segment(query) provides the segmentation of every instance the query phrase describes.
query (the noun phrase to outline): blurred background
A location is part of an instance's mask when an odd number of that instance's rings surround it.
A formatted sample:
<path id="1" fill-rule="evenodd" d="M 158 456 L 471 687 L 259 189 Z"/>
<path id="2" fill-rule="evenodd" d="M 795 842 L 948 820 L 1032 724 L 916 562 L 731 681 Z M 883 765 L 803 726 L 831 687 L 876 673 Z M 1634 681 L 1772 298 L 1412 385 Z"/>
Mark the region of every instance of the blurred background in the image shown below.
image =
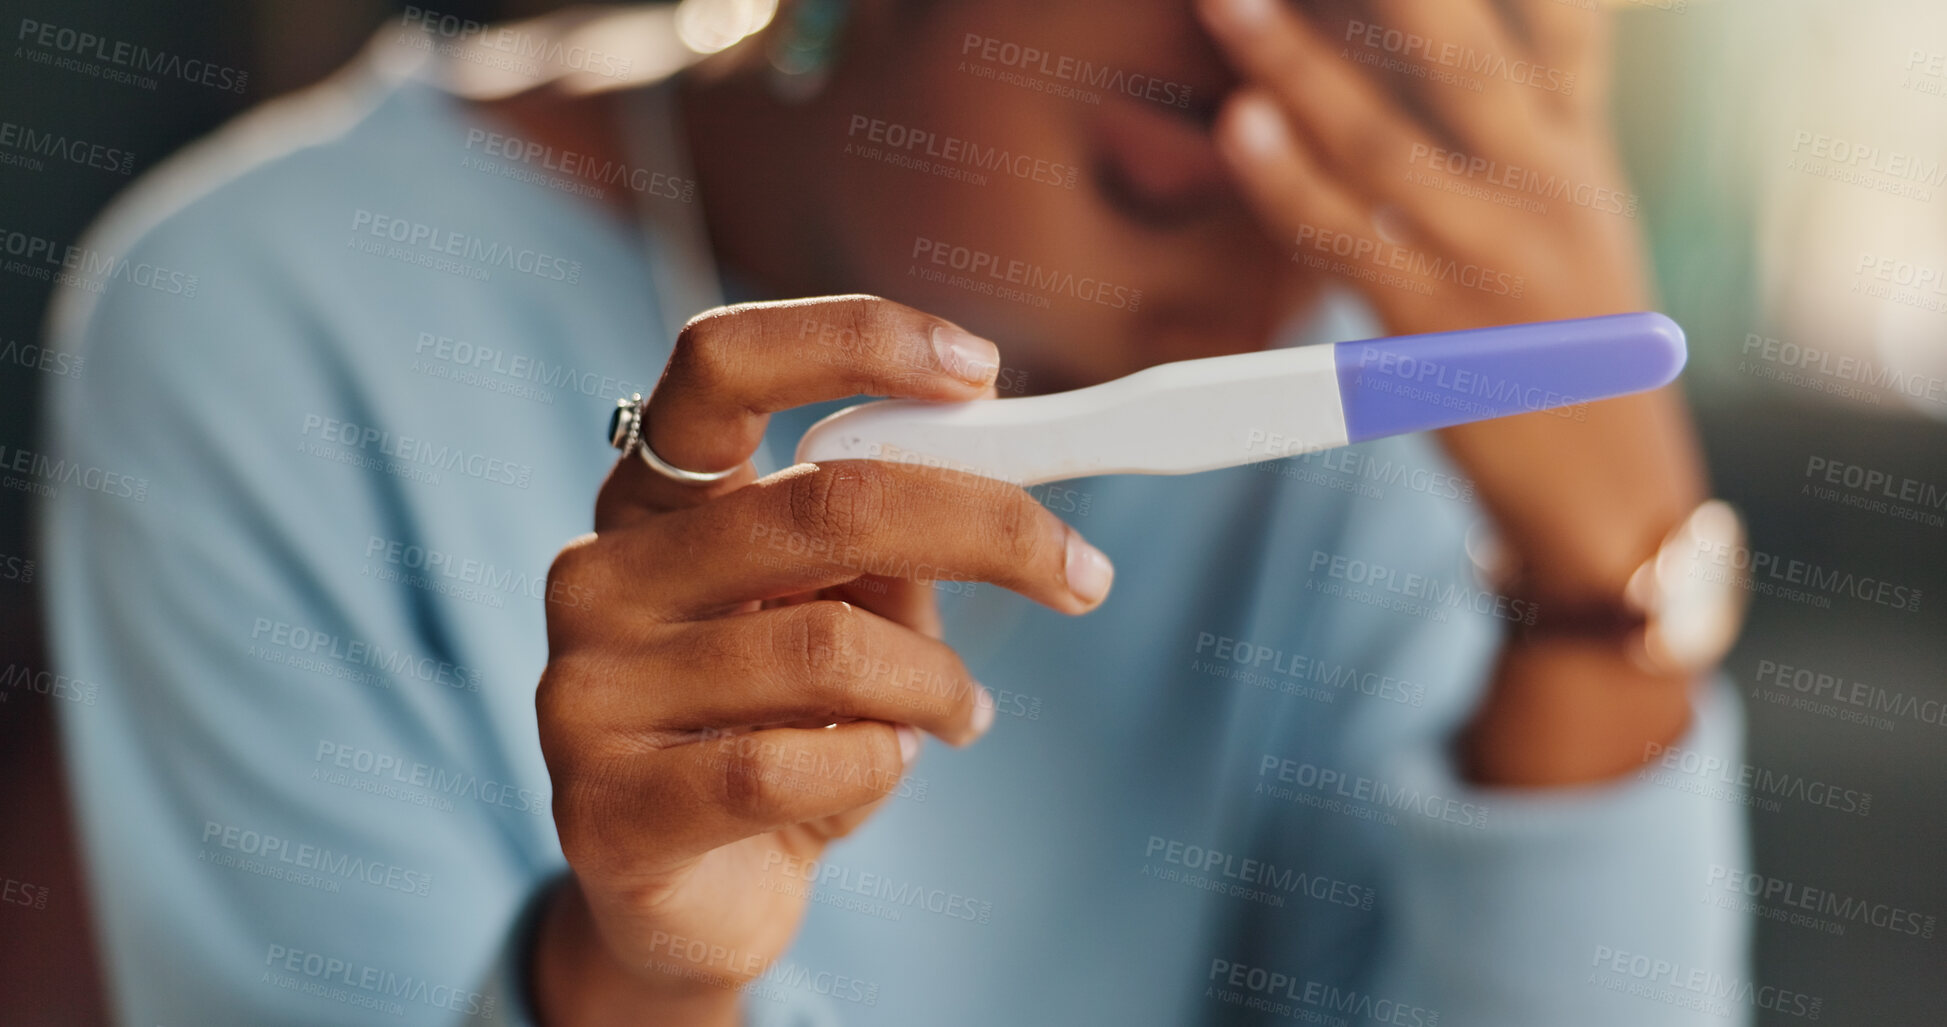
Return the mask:
<path id="1" fill-rule="evenodd" d="M 1749 764 L 1773 774 L 1795 774 L 1873 795 L 1868 817 L 1795 802 L 1750 811 L 1758 871 L 1768 879 L 1937 916 L 1947 909 L 1947 763 L 1941 759 L 1947 725 L 1947 545 L 1947 4 L 1924 0 L 1618 0 L 1616 117 L 1656 261 L 1665 310 L 1689 330 L 1693 358 L 1684 382 L 1701 425 L 1718 491 L 1746 511 L 1755 552 L 1903 585 L 1922 594 L 1917 612 L 1839 596 L 1823 607 L 1760 595 L 1728 667 L 1750 710 Z M 11 35 L 25 18 L 53 22 L 247 71 L 241 93 L 165 81 L 152 91 L 35 64 L 13 51 L 0 60 L 0 229 L 70 243 L 129 181 L 246 107 L 313 82 L 339 65 L 405 6 L 373 0 L 210 0 L 181 6 L 111 0 L 5 0 L 3 23 Z M 104 1019 L 50 720 L 50 704 L 82 698 L 46 683 L 27 491 L 0 487 L 0 883 L 0 1020 L 90 1024 Z M 1755 980 L 1823 998 L 1823 1022 L 1912 1025 L 1947 1023 L 1947 942 L 1844 921 L 1842 931 L 1760 918 Z M 39 349 L 50 283 L 4 269 L 0 290 L 0 452 L 35 450 L 40 392 L 57 375 L 86 374 L 85 364 Z M 13 125 L 94 141 L 121 153 L 101 168 L 36 158 L 6 143 Z M 482 21 L 525 17 L 562 5 L 544 0 L 436 0 L 440 13 Z M 1844 684 L 1815 695 L 1819 674 Z"/>

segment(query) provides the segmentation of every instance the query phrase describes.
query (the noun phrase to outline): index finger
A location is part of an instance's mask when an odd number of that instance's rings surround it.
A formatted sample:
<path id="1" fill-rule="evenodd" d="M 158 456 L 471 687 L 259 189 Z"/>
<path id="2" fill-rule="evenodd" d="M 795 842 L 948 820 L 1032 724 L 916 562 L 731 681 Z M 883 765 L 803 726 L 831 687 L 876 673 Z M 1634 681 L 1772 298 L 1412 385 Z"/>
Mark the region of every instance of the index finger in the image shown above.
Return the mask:
<path id="1" fill-rule="evenodd" d="M 685 326 L 646 406 L 642 439 L 665 463 L 702 473 L 742 465 L 758 447 L 771 414 L 805 404 L 863 394 L 940 401 L 969 400 L 991 395 L 1000 360 L 995 345 L 945 320 L 878 297 L 853 295 L 721 307 L 698 316 Z M 749 471 L 705 488 L 664 479 L 639 459 L 625 459 L 604 485 L 597 507 L 597 530 L 642 513 L 696 505 L 750 483 Z"/>

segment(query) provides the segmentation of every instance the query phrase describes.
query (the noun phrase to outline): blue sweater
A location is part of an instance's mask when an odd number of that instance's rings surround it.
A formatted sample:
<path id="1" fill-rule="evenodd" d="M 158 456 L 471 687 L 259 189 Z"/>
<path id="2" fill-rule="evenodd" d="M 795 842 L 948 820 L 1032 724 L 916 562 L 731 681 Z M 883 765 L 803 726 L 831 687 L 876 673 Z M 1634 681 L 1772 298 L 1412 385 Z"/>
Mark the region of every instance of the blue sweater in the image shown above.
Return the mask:
<path id="1" fill-rule="evenodd" d="M 488 154 L 479 122 L 419 69 L 372 66 L 246 118 L 154 174 L 94 232 L 56 313 L 55 344 L 85 360 L 54 394 L 48 455 L 73 465 L 44 504 L 45 562 L 58 670 L 91 687 L 92 702 L 63 703 L 63 730 L 115 1012 L 127 1024 L 520 1022 L 521 910 L 562 871 L 532 693 L 544 661 L 545 568 L 562 543 L 588 529 L 597 486 L 614 457 L 599 434 L 617 395 L 649 390 L 683 318 L 716 301 L 691 246 L 699 211 L 688 188 L 643 189 L 665 228 L 637 234 L 562 187 L 569 174 Z M 820 864 L 769 867 L 767 885 L 809 895 L 809 918 L 787 957 L 748 990 L 751 1022 L 969 1025 L 1301 1022 L 1400 1026 L 1738 1024 L 1769 999 L 1748 979 L 1745 919 L 1699 900 L 1713 870 L 1747 862 L 1740 798 L 1670 769 L 1593 787 L 1547 792 L 1485 791 L 1458 780 L 1443 747 L 1481 698 L 1510 608 L 1476 587 L 1460 542 L 1483 506 L 1427 438 L 1405 438 L 1271 464 L 1180 478 L 1093 478 L 1035 490 L 1116 561 L 1116 593 L 1089 618 L 1056 616 L 989 585 L 940 586 L 949 639 L 998 698 L 997 728 L 967 752 L 929 744 L 894 800 Z M 1703 690 L 1684 750 L 1738 764 L 1737 700 L 1721 683 Z M 1355 337 L 1363 327 L 1332 308 L 1295 343 Z M 810 413 L 777 420 L 766 460 L 778 467 Z M 687 182 L 681 153 L 649 153 L 653 182 Z"/>

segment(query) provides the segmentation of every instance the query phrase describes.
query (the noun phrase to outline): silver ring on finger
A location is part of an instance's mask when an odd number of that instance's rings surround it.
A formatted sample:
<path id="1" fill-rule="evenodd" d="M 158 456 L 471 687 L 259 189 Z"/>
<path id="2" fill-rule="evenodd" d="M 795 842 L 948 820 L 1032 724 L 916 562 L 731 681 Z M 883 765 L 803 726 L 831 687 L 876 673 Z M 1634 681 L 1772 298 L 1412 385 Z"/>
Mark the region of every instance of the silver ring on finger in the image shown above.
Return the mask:
<path id="1" fill-rule="evenodd" d="M 610 444 L 626 455 L 634 451 L 656 473 L 670 480 L 687 485 L 707 485 L 725 480 L 741 468 L 741 464 L 720 471 L 700 472 L 682 469 L 667 463 L 654 452 L 645 435 L 646 404 L 641 394 L 637 393 L 619 401 L 611 417 L 608 431 Z"/>

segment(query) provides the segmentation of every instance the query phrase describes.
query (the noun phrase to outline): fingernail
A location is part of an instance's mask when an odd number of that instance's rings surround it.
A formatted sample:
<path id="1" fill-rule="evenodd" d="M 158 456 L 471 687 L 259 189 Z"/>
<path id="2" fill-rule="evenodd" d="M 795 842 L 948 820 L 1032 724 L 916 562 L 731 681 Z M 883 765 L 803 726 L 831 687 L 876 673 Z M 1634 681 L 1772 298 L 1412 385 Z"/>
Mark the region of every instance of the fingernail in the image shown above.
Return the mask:
<path id="1" fill-rule="evenodd" d="M 919 752 L 921 744 L 921 740 L 917 729 L 908 724 L 895 724 L 894 729 L 897 737 L 902 759 L 902 764 L 911 765 Z"/>
<path id="2" fill-rule="evenodd" d="M 1289 133 L 1282 114 L 1270 101 L 1260 96 L 1252 95 L 1238 98 L 1233 123 L 1241 144 L 1258 154 L 1274 154 L 1289 145 Z"/>
<path id="3" fill-rule="evenodd" d="M 1070 531 L 1065 556 L 1065 573 L 1068 586 L 1077 597 L 1092 605 L 1102 600 L 1109 592 L 1114 576 L 1113 566 L 1105 555 L 1088 543 L 1077 533 Z"/>
<path id="4" fill-rule="evenodd" d="M 932 331 L 932 340 L 937 359 L 942 367 L 957 378 L 974 385 L 984 385 L 995 376 L 999 365 L 999 354 L 996 346 L 991 342 L 954 327 L 946 325 L 936 325 Z"/>
<path id="5" fill-rule="evenodd" d="M 991 692 L 982 686 L 976 684 L 975 708 L 971 723 L 974 740 L 983 737 L 994 723 L 996 713 L 994 697 Z"/>

